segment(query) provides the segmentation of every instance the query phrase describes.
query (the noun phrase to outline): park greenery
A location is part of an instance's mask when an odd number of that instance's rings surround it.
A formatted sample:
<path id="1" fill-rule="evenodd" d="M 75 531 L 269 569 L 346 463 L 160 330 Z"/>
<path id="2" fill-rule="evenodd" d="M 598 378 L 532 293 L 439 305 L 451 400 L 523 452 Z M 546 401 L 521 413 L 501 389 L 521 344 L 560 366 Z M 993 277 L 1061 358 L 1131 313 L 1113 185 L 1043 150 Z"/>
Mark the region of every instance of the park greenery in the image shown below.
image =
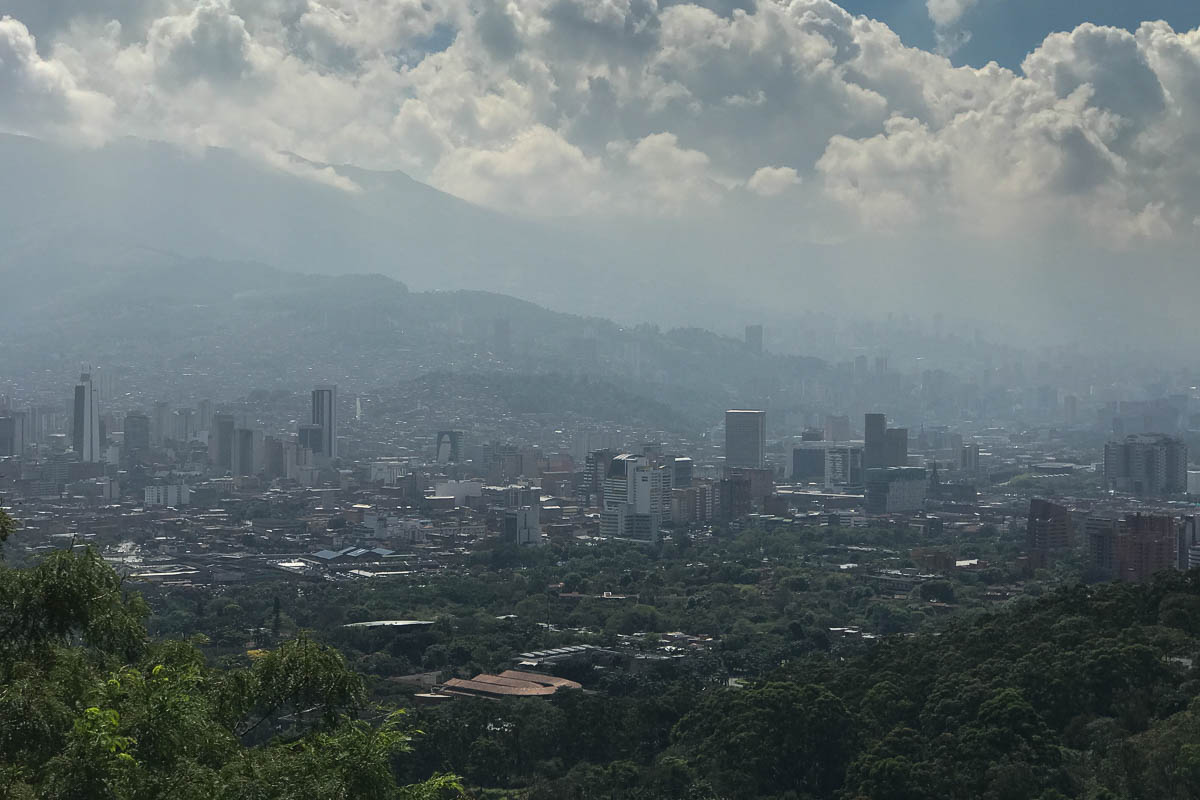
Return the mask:
<path id="1" fill-rule="evenodd" d="M 620 798 L 910 800 L 941 798 L 1132 800 L 1200 797 L 1200 572 L 1167 574 L 1148 585 L 1082 583 L 1070 567 L 1020 577 L 1007 565 L 1020 546 L 1008 532 L 986 528 L 957 536 L 955 556 L 986 561 L 898 592 L 872 583 L 871 574 L 913 565 L 911 548 L 932 543 L 907 530 L 787 529 L 670 537 L 661 548 L 576 544 L 522 550 L 494 543 L 457 571 L 378 583 L 282 582 L 201 590 L 128 585 L 91 550 L 56 551 L 29 566 L 0 568 L 0 798 L 229 798 L 475 797 L 528 800 Z M 523 650 L 582 641 L 618 652 L 661 656 L 634 667 L 611 663 L 563 667 L 583 688 L 536 699 L 457 699 L 431 706 L 416 702 L 419 689 L 398 678 L 428 669 L 446 677 L 507 668 Z M 349 622 L 399 618 L 432 620 L 417 629 L 346 629 Z M 674 630 L 704 636 L 702 643 L 662 656 L 661 635 Z M 878 637 L 844 636 L 845 627 Z"/>

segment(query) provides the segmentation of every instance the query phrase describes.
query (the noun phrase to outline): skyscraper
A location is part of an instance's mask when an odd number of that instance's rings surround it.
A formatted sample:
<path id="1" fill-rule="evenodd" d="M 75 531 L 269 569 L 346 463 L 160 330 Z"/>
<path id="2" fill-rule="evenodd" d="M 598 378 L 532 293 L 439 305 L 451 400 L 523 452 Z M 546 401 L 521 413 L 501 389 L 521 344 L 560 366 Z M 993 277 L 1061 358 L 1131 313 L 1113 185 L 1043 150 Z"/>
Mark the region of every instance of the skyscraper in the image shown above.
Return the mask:
<path id="1" fill-rule="evenodd" d="M 730 467 L 740 467 L 761 468 L 765 467 L 765 430 L 766 412 L 759 410 L 727 410 L 725 417 L 725 466 Z"/>
<path id="2" fill-rule="evenodd" d="M 210 458 L 214 466 L 219 470 L 230 470 L 232 466 L 232 454 L 234 443 L 235 420 L 233 414 L 223 413 L 216 413 L 213 417 L 213 426 L 214 430 L 210 432 L 209 444 L 210 448 Z"/>
<path id="3" fill-rule="evenodd" d="M 907 467 L 908 435 L 907 429 L 901 428 L 891 429 L 887 428 L 885 415 L 877 413 L 865 414 L 864 427 L 863 470 L 886 467 Z"/>
<path id="4" fill-rule="evenodd" d="M 81 461 L 88 462 L 102 461 L 98 393 L 93 385 L 90 374 L 86 372 L 81 375 L 80 382 L 75 388 L 73 423 L 72 433 L 74 449 Z"/>
<path id="5" fill-rule="evenodd" d="M 21 434 L 16 420 L 11 416 L 0 416 L 0 457 L 6 457 L 20 454 L 20 447 L 18 443 L 18 438 Z"/>
<path id="6" fill-rule="evenodd" d="M 257 460 L 256 433 L 253 429 L 238 428 L 234 430 L 231 454 L 231 473 L 235 476 L 250 476 L 255 474 L 257 470 Z"/>
<path id="7" fill-rule="evenodd" d="M 151 421 L 151 444 L 156 447 L 162 447 L 165 441 L 173 437 L 171 409 L 168 401 L 157 401 L 154 405 Z"/>
<path id="8" fill-rule="evenodd" d="M 336 385 L 317 386 L 312 393 L 312 424 L 322 426 L 320 454 L 331 460 L 337 458 L 337 422 L 336 418 L 337 392 Z"/>
<path id="9" fill-rule="evenodd" d="M 150 449 L 150 420 L 147 415 L 140 413 L 130 413 L 125 416 L 124 423 L 124 450 L 127 458 L 133 457 L 137 454 L 144 454 Z"/>
<path id="10" fill-rule="evenodd" d="M 886 466 L 886 415 L 877 413 L 869 413 L 865 415 L 864 428 L 864 441 L 862 465 L 864 469 L 870 469 Z"/>

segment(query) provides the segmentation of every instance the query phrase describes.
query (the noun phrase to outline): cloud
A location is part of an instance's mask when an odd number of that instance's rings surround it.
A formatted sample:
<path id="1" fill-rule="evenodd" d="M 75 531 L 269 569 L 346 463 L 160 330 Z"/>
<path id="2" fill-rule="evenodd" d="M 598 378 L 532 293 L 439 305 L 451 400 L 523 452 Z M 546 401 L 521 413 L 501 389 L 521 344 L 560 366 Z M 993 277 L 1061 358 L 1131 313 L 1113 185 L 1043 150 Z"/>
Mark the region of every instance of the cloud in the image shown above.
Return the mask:
<path id="1" fill-rule="evenodd" d="M 107 97 L 80 88 L 76 77 L 66 65 L 54 59 L 44 59 L 38 54 L 35 39 L 22 22 L 6 16 L 0 18 L 0 129 L 12 133 L 53 136 L 89 143 L 103 140 L 114 105 Z"/>
<path id="2" fill-rule="evenodd" d="M 747 188 L 754 193 L 764 197 L 773 197 L 779 195 L 802 182 L 796 170 L 790 167 L 773 167 L 767 166 L 757 169 L 747 183 Z"/>
<path id="3" fill-rule="evenodd" d="M 1135 33 L 1090 25 L 1049 36 L 1017 70 L 956 68 L 942 55 L 908 47 L 885 24 L 849 13 L 830 0 L 683 3 L 646 0 L 182 0 L 110 0 L 101 4 L 61 0 L 38 19 L 41 43 L 15 18 L 0 22 L 0 128 L 89 140 L 127 134 L 195 146 L 220 145 L 255 154 L 292 153 L 307 161 L 401 170 L 468 200 L 523 215 L 587 215 L 646 219 L 737 208 L 758 194 L 821 237 L 947 226 L 979 236 L 1040 235 L 1073 227 L 1119 246 L 1195 235 L 1200 200 L 1200 35 L 1149 22 Z M 927 13 L 944 36 L 958 35 L 972 0 L 928 0 Z M 273 164 L 354 191 L 342 177 L 272 155 Z M 32 18 L 43 7 L 23 2 L 17 9 Z"/>
<path id="4" fill-rule="evenodd" d="M 948 28 L 957 24 L 968 10 L 976 4 L 977 0 L 926 0 L 926 7 L 930 19 L 937 28 Z"/>
<path id="5" fill-rule="evenodd" d="M 972 38 L 971 32 L 960 25 L 963 16 L 976 4 L 978 0 L 926 0 L 927 13 L 934 26 L 937 53 L 950 56 L 967 44 Z"/>

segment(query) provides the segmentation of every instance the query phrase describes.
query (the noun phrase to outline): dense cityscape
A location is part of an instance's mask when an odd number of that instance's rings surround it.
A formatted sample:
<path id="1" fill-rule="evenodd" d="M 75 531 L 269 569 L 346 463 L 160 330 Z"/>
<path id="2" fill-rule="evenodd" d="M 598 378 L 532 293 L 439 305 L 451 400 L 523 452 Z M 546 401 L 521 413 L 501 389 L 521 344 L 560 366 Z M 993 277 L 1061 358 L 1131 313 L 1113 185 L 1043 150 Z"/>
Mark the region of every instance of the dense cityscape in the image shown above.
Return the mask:
<path id="1" fill-rule="evenodd" d="M 1200 370 L 1192 337 L 1200 288 L 1200 5 L 1193 0 L 1064 2 L 971 0 L 5 0 L 0 22 L 0 800 L 1193 800 L 1200 797 Z"/>

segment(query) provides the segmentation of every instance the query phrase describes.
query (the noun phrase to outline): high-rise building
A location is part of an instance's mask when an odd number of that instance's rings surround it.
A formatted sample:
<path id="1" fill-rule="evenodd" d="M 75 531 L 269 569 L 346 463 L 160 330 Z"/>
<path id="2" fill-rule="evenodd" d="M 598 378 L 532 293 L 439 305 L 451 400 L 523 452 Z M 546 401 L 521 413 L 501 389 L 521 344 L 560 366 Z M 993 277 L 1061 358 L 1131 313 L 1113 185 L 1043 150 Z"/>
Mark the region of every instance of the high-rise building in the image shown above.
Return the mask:
<path id="1" fill-rule="evenodd" d="M 886 415 L 877 413 L 869 413 L 865 415 L 864 430 L 863 466 L 869 469 L 887 466 L 885 454 L 886 446 Z"/>
<path id="2" fill-rule="evenodd" d="M 446 430 L 437 432 L 435 444 L 435 459 L 437 463 L 458 463 L 462 457 L 462 447 L 463 431 Z"/>
<path id="3" fill-rule="evenodd" d="M 538 545 L 542 543 L 539 519 L 539 509 L 537 505 L 528 505 L 505 510 L 504 526 L 506 540 L 521 545 Z"/>
<path id="4" fill-rule="evenodd" d="M 826 447 L 824 442 L 820 442 L 793 447 L 792 456 L 791 478 L 793 482 L 802 483 L 824 480 L 825 468 Z"/>
<path id="5" fill-rule="evenodd" d="M 317 386 L 312 393 L 312 424 L 321 426 L 322 430 L 320 451 L 315 451 L 331 460 L 337 458 L 337 420 L 336 416 L 337 396 L 337 387 L 333 385 Z"/>
<path id="6" fill-rule="evenodd" d="M 604 483 L 600 530 L 602 536 L 653 542 L 659 539 L 659 528 L 670 507 L 670 468 L 652 465 L 646 457 L 626 454 L 615 457 L 610 463 Z"/>
<path id="7" fill-rule="evenodd" d="M 1135 434 L 1127 437 L 1122 442 L 1110 442 L 1105 445 L 1104 458 L 1104 475 L 1109 488 L 1118 491 L 1129 492 L 1142 496 L 1159 496 L 1187 492 L 1187 470 L 1188 448 L 1184 441 L 1160 434 Z"/>
<path id="8" fill-rule="evenodd" d="M 687 488 L 692 485 L 694 471 L 692 459 L 687 457 L 675 457 L 670 460 L 673 470 L 672 474 L 671 485 L 673 489 Z"/>
<path id="9" fill-rule="evenodd" d="M 610 466 L 617 453 L 610 449 L 599 449 L 588 453 L 585 462 L 585 470 L 584 485 L 589 496 L 589 502 L 594 502 L 596 507 L 603 508 L 603 495 L 604 483 Z"/>
<path id="10" fill-rule="evenodd" d="M 887 428 L 885 415 L 877 413 L 865 414 L 864 428 L 863 469 L 870 469 L 888 467 L 907 467 L 908 435 L 907 429 L 901 428 L 893 429 Z"/>
<path id="11" fill-rule="evenodd" d="M 228 471 L 232 469 L 232 455 L 234 443 L 235 420 L 232 414 L 224 413 L 216 413 L 213 417 L 213 426 L 214 430 L 210 432 L 209 445 L 209 454 L 211 462 L 218 471 Z"/>
<path id="12" fill-rule="evenodd" d="M 319 454 L 323 445 L 323 426 L 312 424 L 301 424 L 298 429 L 298 443 L 300 447 L 309 451 L 314 454 Z"/>
<path id="13" fill-rule="evenodd" d="M 745 326 L 745 344 L 748 351 L 756 355 L 761 355 L 764 351 L 764 330 L 762 324 L 754 324 Z"/>
<path id="14" fill-rule="evenodd" d="M 75 388 L 72 436 L 75 452 L 82 462 L 98 462 L 102 460 L 100 426 L 99 401 L 98 391 L 93 385 L 90 373 L 81 374 L 80 382 Z"/>
<path id="15" fill-rule="evenodd" d="M 864 478 L 863 469 L 863 448 L 856 445 L 839 445 L 827 447 L 824 451 L 824 486 L 829 489 L 841 487 L 862 487 Z"/>
<path id="16" fill-rule="evenodd" d="M 980 466 L 980 447 L 976 444 L 964 444 L 959 451 L 959 467 L 961 471 L 972 475 L 978 473 Z"/>
<path id="17" fill-rule="evenodd" d="M 19 442 L 23 432 L 13 416 L 0 416 L 0 457 L 19 456 L 23 448 Z"/>
<path id="18" fill-rule="evenodd" d="M 151 418 L 151 444 L 155 447 L 161 447 L 167 439 L 173 438 L 174 434 L 170 404 L 165 401 L 157 401 L 154 405 Z"/>
<path id="19" fill-rule="evenodd" d="M 888 428 L 885 434 L 885 467 L 903 467 L 908 465 L 908 430 L 904 428 Z"/>
<path id="20" fill-rule="evenodd" d="M 230 471 L 235 476 L 250 476 L 256 474 L 257 466 L 256 430 L 243 428 L 234 429 Z"/>
<path id="21" fill-rule="evenodd" d="M 274 436 L 266 436 L 264 442 L 264 467 L 266 476 L 269 480 L 286 477 L 285 442 Z"/>
<path id="22" fill-rule="evenodd" d="M 202 399 L 197 406 L 197 422 L 198 430 L 211 432 L 213 420 L 213 404 L 211 400 L 207 399 Z"/>
<path id="23" fill-rule="evenodd" d="M 125 453 L 127 459 L 146 454 L 149 450 L 151 437 L 150 428 L 150 418 L 143 413 L 132 412 L 125 416 L 123 425 L 124 431 L 123 445 Z"/>
<path id="24" fill-rule="evenodd" d="M 891 466 L 866 470 L 865 492 L 865 510 L 870 514 L 912 513 L 923 509 L 928 487 L 928 477 L 925 468 Z"/>
<path id="25" fill-rule="evenodd" d="M 1034 568 L 1049 566 L 1051 554 L 1069 550 L 1074 544 L 1074 526 L 1071 514 L 1067 508 L 1043 499 L 1034 498 L 1030 502 L 1026 534 L 1026 552 Z"/>
<path id="26" fill-rule="evenodd" d="M 1158 572 L 1176 568 L 1179 562 L 1178 549 L 1181 543 L 1181 526 L 1173 516 L 1162 514 L 1137 514 L 1128 514 L 1122 520 L 1097 518 L 1089 519 L 1086 526 L 1088 566 L 1094 575 L 1131 582 L 1145 582 Z"/>
<path id="27" fill-rule="evenodd" d="M 725 466 L 731 467 L 765 468 L 766 412 L 761 410 L 727 410 L 725 416 Z"/>

